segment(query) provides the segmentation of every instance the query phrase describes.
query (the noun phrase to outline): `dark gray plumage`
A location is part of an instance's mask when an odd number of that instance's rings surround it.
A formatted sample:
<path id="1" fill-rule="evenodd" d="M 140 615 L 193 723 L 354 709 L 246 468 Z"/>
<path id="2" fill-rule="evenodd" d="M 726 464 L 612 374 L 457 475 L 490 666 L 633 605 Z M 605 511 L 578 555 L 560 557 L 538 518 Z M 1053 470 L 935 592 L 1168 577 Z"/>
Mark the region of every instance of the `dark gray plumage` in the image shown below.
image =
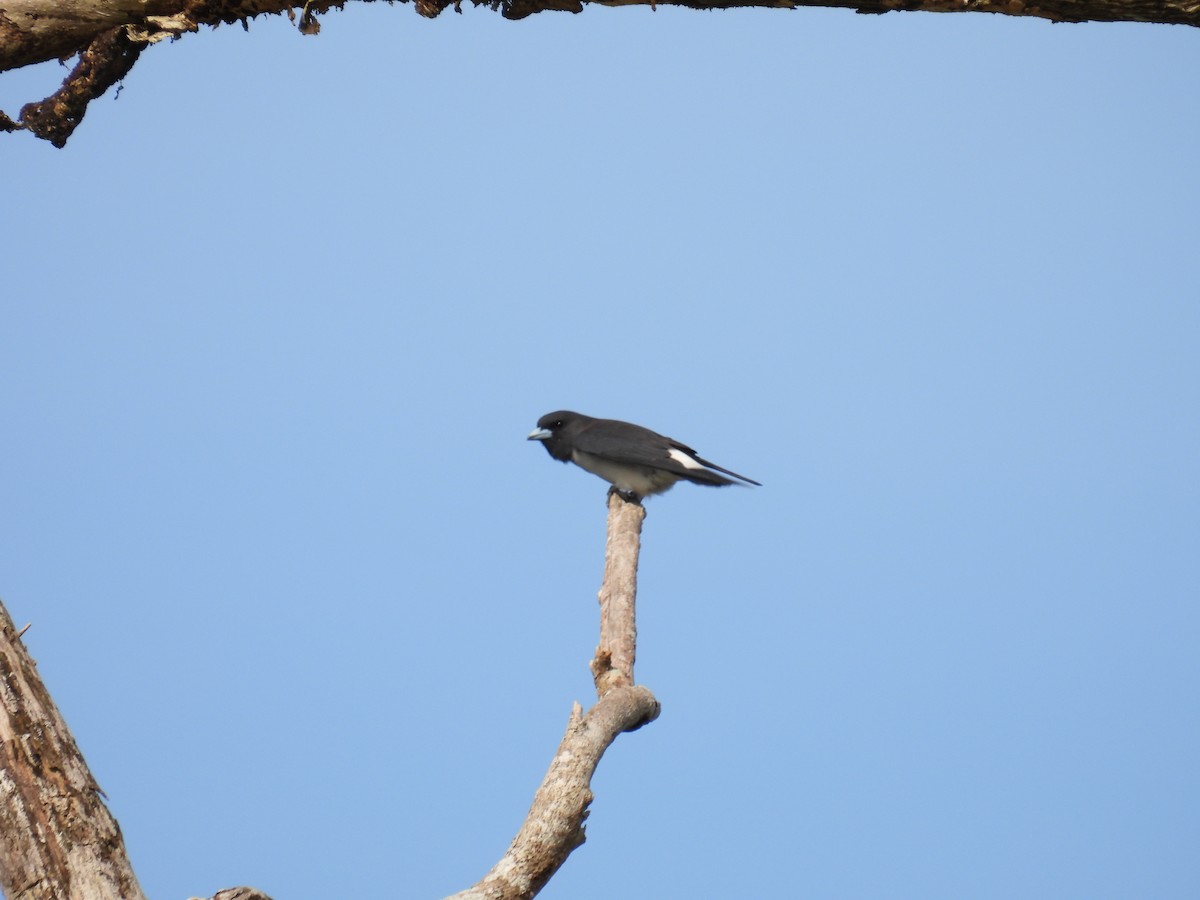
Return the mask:
<path id="1" fill-rule="evenodd" d="M 557 460 L 574 463 L 611 483 L 617 491 L 630 498 L 638 498 L 665 491 L 681 479 L 708 486 L 723 486 L 736 483 L 733 479 L 760 487 L 757 482 L 701 458 L 692 448 L 643 427 L 622 421 L 596 418 L 565 410 L 542 415 L 528 439 L 542 441 L 548 453 Z"/>

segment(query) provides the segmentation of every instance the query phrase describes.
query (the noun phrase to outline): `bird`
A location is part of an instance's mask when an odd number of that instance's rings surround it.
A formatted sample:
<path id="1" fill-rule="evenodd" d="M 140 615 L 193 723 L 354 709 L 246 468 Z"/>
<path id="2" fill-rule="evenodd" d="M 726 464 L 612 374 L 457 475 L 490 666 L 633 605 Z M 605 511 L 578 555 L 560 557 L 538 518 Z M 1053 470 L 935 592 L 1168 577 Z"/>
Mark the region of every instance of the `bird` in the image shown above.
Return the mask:
<path id="1" fill-rule="evenodd" d="M 571 462 L 611 483 L 610 493 L 615 491 L 628 501 L 639 502 L 641 498 L 664 492 L 681 479 L 707 486 L 726 486 L 740 482 L 761 487 L 758 482 L 719 466 L 699 456 L 695 450 L 675 440 L 638 425 L 618 420 L 595 418 L 571 411 L 562 410 L 545 414 L 537 422 L 537 428 L 528 435 L 527 440 L 541 441 L 551 457 L 565 463 Z"/>

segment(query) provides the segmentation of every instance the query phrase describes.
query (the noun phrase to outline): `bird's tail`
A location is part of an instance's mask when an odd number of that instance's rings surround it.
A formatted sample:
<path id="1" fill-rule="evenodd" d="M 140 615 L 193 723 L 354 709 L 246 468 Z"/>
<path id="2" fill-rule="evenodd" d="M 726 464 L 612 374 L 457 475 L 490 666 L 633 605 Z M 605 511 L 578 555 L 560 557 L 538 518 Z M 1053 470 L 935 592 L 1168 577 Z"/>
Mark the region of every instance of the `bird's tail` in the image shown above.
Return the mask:
<path id="1" fill-rule="evenodd" d="M 733 484 L 736 482 L 715 473 L 719 472 L 745 483 L 756 486 L 762 486 L 761 483 L 719 466 L 699 457 L 695 457 L 697 461 L 712 471 L 708 471 L 696 469 L 690 470 L 684 476 L 697 483 L 716 486 Z"/>

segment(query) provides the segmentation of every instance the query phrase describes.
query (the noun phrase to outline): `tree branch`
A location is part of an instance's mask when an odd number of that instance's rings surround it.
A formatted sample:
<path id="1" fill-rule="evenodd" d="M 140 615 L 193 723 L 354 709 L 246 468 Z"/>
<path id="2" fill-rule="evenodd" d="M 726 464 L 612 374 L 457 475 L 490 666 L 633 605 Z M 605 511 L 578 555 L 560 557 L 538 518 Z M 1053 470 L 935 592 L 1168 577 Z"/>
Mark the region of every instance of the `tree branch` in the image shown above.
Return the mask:
<path id="1" fill-rule="evenodd" d="M 239 22 L 246 28 L 249 20 L 263 14 L 286 14 L 295 22 L 297 9 L 302 9 L 298 30 L 309 35 L 319 32 L 318 15 L 343 6 L 347 0 L 311 0 L 308 4 L 289 0 L 0 0 L 0 73 L 37 62 L 83 56 L 54 97 L 25 106 L 16 121 L 0 110 L 0 131 L 29 130 L 61 147 L 82 118 L 87 104 L 127 73 L 144 46 L 206 27 Z M 673 5 L 702 10 L 747 7 L 790 9 L 809 7 L 845 8 L 869 15 L 895 11 L 980 12 L 1039 17 L 1055 22 L 1106 22 L 1129 21 L 1200 26 L 1200 3 L 1195 0 L 587 0 L 600 6 Z M 582 12 L 585 0 L 471 0 L 477 6 L 487 6 L 512 20 L 546 10 Z M 462 0 L 410 0 L 419 15 L 432 18 L 451 7 L 460 12 Z"/>
<path id="2" fill-rule="evenodd" d="M 634 730 L 658 717 L 659 705 L 651 692 L 641 685 L 613 689 L 583 716 L 579 703 L 574 704 L 565 734 L 521 828 L 504 857 L 475 885 L 446 900 L 526 900 L 535 896 L 575 849 L 586 840 L 584 825 L 593 796 L 589 786 L 592 775 L 602 755 L 619 733 Z"/>
<path id="3" fill-rule="evenodd" d="M 607 534 L 604 579 L 599 593 L 600 611 L 600 641 L 590 666 L 600 699 L 611 689 L 633 684 L 636 649 L 636 591 L 641 528 L 645 517 L 645 508 L 639 503 L 625 502 L 615 491 L 609 493 Z"/>
<path id="4" fill-rule="evenodd" d="M 90 101 L 102 95 L 129 72 L 145 45 L 130 41 L 124 29 L 114 28 L 97 36 L 80 56 L 79 61 L 58 91 L 43 101 L 26 104 L 20 113 L 23 126 L 37 136 L 49 141 L 55 146 L 61 148 L 82 120 Z"/>
<path id="5" fill-rule="evenodd" d="M 632 684 L 636 636 L 635 609 L 636 579 L 641 525 L 646 512 L 639 503 L 626 501 L 610 492 L 604 580 L 599 595 L 601 610 L 601 640 L 591 664 L 599 700 L 585 715 L 578 703 L 574 704 L 564 736 L 522 826 L 503 858 L 475 885 L 446 900 L 526 900 L 535 896 L 586 837 L 584 825 L 593 796 L 589 782 L 604 752 L 621 732 L 633 731 L 656 719 L 661 707 L 649 689 Z"/>

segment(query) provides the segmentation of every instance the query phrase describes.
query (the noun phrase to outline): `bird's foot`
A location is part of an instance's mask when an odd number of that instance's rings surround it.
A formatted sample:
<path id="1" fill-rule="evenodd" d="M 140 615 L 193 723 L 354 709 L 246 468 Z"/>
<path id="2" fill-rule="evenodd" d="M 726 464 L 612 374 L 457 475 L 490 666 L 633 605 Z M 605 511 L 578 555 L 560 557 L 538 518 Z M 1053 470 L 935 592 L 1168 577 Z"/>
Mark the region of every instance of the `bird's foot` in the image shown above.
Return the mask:
<path id="1" fill-rule="evenodd" d="M 610 497 L 615 494 L 625 502 L 640 505 L 641 499 L 636 492 L 619 489 L 616 485 L 611 485 L 606 496 Z"/>

